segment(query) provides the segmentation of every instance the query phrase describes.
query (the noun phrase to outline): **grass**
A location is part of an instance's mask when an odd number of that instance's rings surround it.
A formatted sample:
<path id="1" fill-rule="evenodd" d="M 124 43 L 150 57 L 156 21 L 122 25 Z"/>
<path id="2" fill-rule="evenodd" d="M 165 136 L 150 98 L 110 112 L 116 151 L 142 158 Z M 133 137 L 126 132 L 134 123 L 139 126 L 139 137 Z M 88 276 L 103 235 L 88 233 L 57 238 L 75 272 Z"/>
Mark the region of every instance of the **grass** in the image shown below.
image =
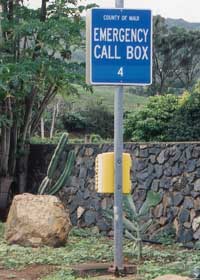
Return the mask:
<path id="1" fill-rule="evenodd" d="M 66 279 L 70 280 L 81 279 L 95 279 L 90 277 L 78 278 L 67 268 L 67 265 L 91 262 L 109 262 L 113 261 L 113 240 L 107 238 L 100 235 L 96 235 L 92 233 L 91 229 L 82 230 L 75 228 L 71 231 L 68 244 L 64 247 L 60 248 L 50 248 L 46 247 L 42 248 L 26 248 L 16 245 L 8 246 L 4 240 L 2 235 L 3 231 L 3 227 L 0 223 L 0 266 L 9 269 L 13 268 L 16 269 L 30 265 L 37 264 L 49 264 L 59 266 L 59 270 L 53 274 L 42 278 L 42 280 L 59 280 Z M 160 275 L 169 274 L 190 275 L 192 269 L 200 264 L 200 250 L 189 250 L 177 245 L 158 246 L 152 245 L 145 245 L 143 252 L 143 260 L 139 265 L 136 260 L 136 252 L 134 251 L 130 242 L 125 241 L 124 248 L 124 254 L 126 261 L 137 264 L 139 274 L 143 280 L 150 280 Z"/>
<path id="2" fill-rule="evenodd" d="M 79 94 L 77 95 L 71 95 L 65 98 L 64 103 L 62 100 L 62 106 L 66 112 L 76 112 L 85 110 L 90 103 L 91 107 L 93 104 L 97 105 L 102 103 L 112 112 L 114 112 L 114 103 L 115 87 L 111 86 L 103 86 L 93 87 L 93 93 L 87 92 L 80 86 L 76 86 L 78 90 Z M 124 112 L 129 111 L 136 111 L 143 107 L 147 103 L 148 97 L 139 94 L 131 93 L 131 87 L 124 87 L 123 108 Z M 57 144 L 62 133 L 60 132 L 51 139 L 47 137 L 43 139 L 39 136 L 31 137 L 31 144 Z M 69 143 L 76 144 L 81 144 L 85 143 L 85 133 L 70 133 L 69 138 Z M 95 143 L 104 143 L 108 142 L 108 143 L 112 142 L 112 139 L 102 139 L 102 141 L 98 141 Z"/>
<path id="3" fill-rule="evenodd" d="M 112 257 L 112 253 L 110 249 L 112 245 L 108 239 L 105 243 L 104 237 L 98 236 L 99 243 L 97 240 L 97 236 L 90 235 L 89 231 L 84 231 L 85 235 L 87 232 L 87 237 L 80 238 L 79 234 L 75 233 L 78 231 L 75 228 L 71 233 L 69 242 L 65 247 L 57 248 L 53 249 L 48 247 L 39 248 L 23 247 L 16 245 L 8 246 L 2 237 L 0 240 L 0 265 L 7 268 L 18 268 L 26 266 L 26 265 L 35 264 L 66 265 L 79 263 L 83 263 L 87 261 L 95 261 L 99 259 L 106 261 L 110 261 Z M 93 244 L 93 246 L 90 245 Z"/>
<path id="4" fill-rule="evenodd" d="M 101 101 L 112 111 L 114 111 L 114 101 L 115 87 L 101 86 L 97 87 L 93 87 L 93 93 L 87 93 L 81 88 L 79 88 L 79 91 L 80 95 L 76 97 L 74 97 L 70 96 L 67 100 L 67 102 L 73 103 L 73 109 L 79 108 L 82 109 L 90 102 L 95 101 Z M 147 97 L 131 93 L 130 94 L 129 88 L 125 88 L 124 95 L 124 111 L 132 111 L 137 110 L 141 107 L 146 103 L 148 99 Z"/>

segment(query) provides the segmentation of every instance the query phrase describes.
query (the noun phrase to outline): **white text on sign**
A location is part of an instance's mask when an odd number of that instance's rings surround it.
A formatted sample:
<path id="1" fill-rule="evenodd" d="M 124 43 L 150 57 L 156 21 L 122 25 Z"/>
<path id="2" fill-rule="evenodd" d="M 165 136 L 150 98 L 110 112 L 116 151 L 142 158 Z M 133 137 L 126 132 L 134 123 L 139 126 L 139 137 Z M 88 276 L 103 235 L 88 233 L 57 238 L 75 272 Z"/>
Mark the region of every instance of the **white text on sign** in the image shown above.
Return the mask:
<path id="1" fill-rule="evenodd" d="M 115 28 L 94 28 L 94 41 L 99 42 L 128 42 L 137 43 L 147 42 L 147 36 L 149 31 L 148 29 L 144 29 L 138 28 L 140 29 L 124 28 L 119 28 L 121 29 Z"/>
<path id="2" fill-rule="evenodd" d="M 94 46 L 93 53 L 95 59 L 107 59 L 118 60 L 122 58 L 117 45 L 118 42 L 123 43 L 123 42 L 127 43 L 140 44 L 135 46 L 131 45 L 126 46 L 126 60 L 149 60 L 148 53 L 148 46 L 141 46 L 140 43 L 147 43 L 148 37 L 149 29 L 141 28 L 100 28 L 96 27 L 93 31 L 93 36 L 94 42 L 99 42 Z M 105 45 L 100 44 L 100 42 L 111 43 L 116 42 L 116 45 L 109 45 L 105 44 Z"/>

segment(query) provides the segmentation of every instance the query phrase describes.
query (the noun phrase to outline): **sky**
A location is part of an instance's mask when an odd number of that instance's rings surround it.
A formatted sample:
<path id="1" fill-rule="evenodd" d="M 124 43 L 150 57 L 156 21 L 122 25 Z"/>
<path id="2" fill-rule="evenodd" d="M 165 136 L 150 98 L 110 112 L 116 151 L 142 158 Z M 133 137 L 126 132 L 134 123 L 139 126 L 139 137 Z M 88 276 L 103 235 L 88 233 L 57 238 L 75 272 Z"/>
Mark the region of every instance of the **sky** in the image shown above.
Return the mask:
<path id="1" fill-rule="evenodd" d="M 152 9 L 154 15 L 160 14 L 162 16 L 166 18 L 166 17 L 175 18 L 181 18 L 190 22 L 200 22 L 200 0 L 124 0 L 124 7 L 126 8 L 139 9 Z M 116 7 L 115 6 L 115 0 L 83 0 L 81 1 L 84 5 L 85 4 L 95 3 L 104 8 Z M 30 7 L 36 8 L 40 6 L 41 0 L 26 0 L 26 2 L 29 2 Z"/>

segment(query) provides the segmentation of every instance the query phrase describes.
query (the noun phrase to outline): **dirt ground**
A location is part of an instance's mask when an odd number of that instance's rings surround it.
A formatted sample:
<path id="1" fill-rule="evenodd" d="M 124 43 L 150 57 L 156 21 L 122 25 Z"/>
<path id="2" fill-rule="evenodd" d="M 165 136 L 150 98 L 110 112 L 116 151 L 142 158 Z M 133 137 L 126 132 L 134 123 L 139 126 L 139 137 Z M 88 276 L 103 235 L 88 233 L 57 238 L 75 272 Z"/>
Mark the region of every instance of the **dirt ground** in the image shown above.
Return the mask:
<path id="1" fill-rule="evenodd" d="M 38 280 L 42 277 L 46 276 L 54 272 L 59 269 L 59 267 L 47 265 L 30 265 L 32 266 L 27 266 L 27 267 L 20 270 L 11 269 L 7 269 L 0 267 L 0 280 L 8 280 L 12 279 L 17 280 Z M 87 276 L 90 276 L 90 279 L 99 280 L 112 280 L 116 279 L 131 280 L 141 280 L 141 278 L 139 278 L 133 275 L 131 275 L 124 277 L 116 277 L 111 274 L 99 273 L 95 274 L 97 273 L 92 272 L 91 275 L 88 271 Z M 84 280 L 84 276 L 82 276 L 83 278 Z M 64 279 L 59 279 L 62 280 Z"/>
<path id="2" fill-rule="evenodd" d="M 8 280 L 12 279 L 17 280 L 38 280 L 45 276 L 46 276 L 54 272 L 60 268 L 56 266 L 46 265 L 32 265 L 20 270 L 8 269 L 7 269 L 0 267 L 0 280 Z M 116 277 L 111 274 L 107 274 L 98 272 L 99 273 L 89 272 L 88 270 L 88 274 L 82 275 L 82 279 L 87 278 L 87 276 L 91 276 L 90 277 L 89 279 L 98 280 L 115 280 L 119 279 L 126 280 L 142 280 L 141 275 L 140 277 L 135 275 L 130 275 L 123 277 Z M 166 280 L 171 279 L 175 280 L 174 276 L 170 278 L 169 276 L 163 276 L 157 279 L 161 279 Z M 76 273 L 77 271 L 78 265 L 70 268 L 75 269 Z M 190 279 L 188 278 L 180 278 L 177 276 L 176 280 L 181 279 Z M 80 269 L 82 269 L 81 266 L 83 265 L 80 265 Z M 59 279 L 62 280 L 64 279 Z"/>
<path id="3" fill-rule="evenodd" d="M 134 280 L 143 280 L 137 277 L 136 276 L 136 266 L 134 265 L 125 264 L 125 268 L 127 272 L 127 276 L 119 277 L 115 277 L 114 274 L 112 266 L 112 263 L 88 263 L 84 264 L 74 265 L 70 267 L 76 274 L 77 275 L 81 276 L 84 280 L 84 275 L 86 279 L 88 275 L 90 278 L 88 279 L 101 280 L 111 280 L 115 279 Z"/>
<path id="4" fill-rule="evenodd" d="M 0 267 L 0 279 L 3 280 L 11 279 L 18 280 L 37 280 L 44 276 L 48 275 L 57 270 L 58 268 L 54 266 L 46 265 L 32 265 L 20 270 L 8 269 L 7 269 Z"/>

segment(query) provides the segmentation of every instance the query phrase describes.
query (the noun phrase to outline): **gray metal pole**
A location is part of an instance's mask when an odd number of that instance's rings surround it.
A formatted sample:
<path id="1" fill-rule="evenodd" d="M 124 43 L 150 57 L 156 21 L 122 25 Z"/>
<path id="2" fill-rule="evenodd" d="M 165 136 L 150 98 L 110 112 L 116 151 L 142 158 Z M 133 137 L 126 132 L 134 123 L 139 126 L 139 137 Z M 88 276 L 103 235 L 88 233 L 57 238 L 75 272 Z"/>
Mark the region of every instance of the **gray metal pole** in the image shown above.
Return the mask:
<path id="1" fill-rule="evenodd" d="M 123 270 L 123 233 L 122 210 L 122 164 L 123 142 L 123 86 L 117 86 L 115 94 L 115 100 L 114 113 L 115 117 L 114 124 L 114 163 L 115 172 L 114 179 L 115 184 L 114 201 L 114 266 L 116 270 Z M 124 8 L 124 0 L 115 0 L 115 8 Z"/>

